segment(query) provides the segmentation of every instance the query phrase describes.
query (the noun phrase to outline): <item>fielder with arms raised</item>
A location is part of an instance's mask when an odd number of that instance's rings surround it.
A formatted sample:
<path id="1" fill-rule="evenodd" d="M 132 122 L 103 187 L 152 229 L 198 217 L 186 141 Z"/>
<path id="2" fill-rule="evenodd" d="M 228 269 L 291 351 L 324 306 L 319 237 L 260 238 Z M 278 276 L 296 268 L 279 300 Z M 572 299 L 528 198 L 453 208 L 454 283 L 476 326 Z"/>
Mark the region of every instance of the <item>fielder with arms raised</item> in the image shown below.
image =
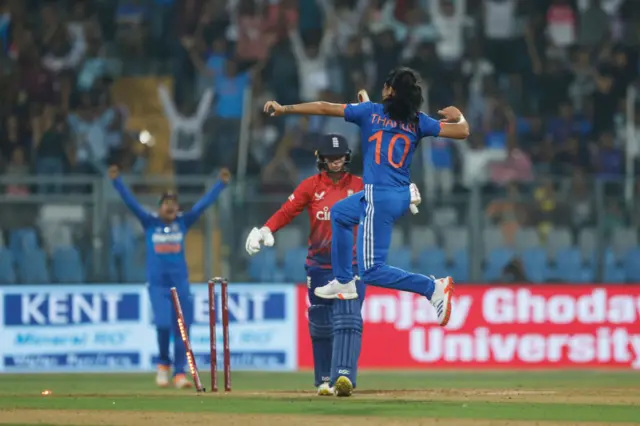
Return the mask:
<path id="1" fill-rule="evenodd" d="M 117 166 L 110 166 L 108 173 L 114 187 L 128 207 L 141 223 L 145 231 L 146 247 L 146 270 L 150 300 L 156 329 L 159 349 L 159 362 L 156 382 L 158 386 L 165 387 L 169 385 L 171 359 L 169 355 L 170 337 L 173 331 L 174 337 L 174 356 L 173 367 L 174 383 L 177 388 L 191 387 L 191 383 L 185 375 L 186 354 L 183 342 L 179 335 L 175 312 L 172 306 L 170 288 L 175 286 L 182 303 L 187 329 L 193 321 L 193 304 L 189 286 L 188 272 L 184 248 L 184 239 L 188 231 L 206 209 L 214 203 L 231 178 L 229 171 L 224 168 L 220 174 L 220 180 L 187 212 L 179 212 L 177 194 L 170 192 L 163 193 L 159 201 L 158 211 L 153 213 L 146 211 L 138 202 L 121 180 Z"/>

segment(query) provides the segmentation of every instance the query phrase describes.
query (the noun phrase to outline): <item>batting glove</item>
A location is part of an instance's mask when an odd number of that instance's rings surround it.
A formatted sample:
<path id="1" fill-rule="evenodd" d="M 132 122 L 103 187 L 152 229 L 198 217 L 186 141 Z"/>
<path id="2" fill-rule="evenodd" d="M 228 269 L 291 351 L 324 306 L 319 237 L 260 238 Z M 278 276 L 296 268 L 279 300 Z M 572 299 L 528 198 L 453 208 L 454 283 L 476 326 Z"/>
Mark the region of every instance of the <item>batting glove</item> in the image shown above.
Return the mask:
<path id="1" fill-rule="evenodd" d="M 410 203 L 416 206 L 418 206 L 421 202 L 421 195 L 419 191 L 417 186 L 413 183 L 411 183 L 410 186 L 410 194 L 411 200 L 410 198 Z"/>
<path id="2" fill-rule="evenodd" d="M 274 237 L 270 229 L 266 227 L 258 228 L 254 227 L 249 234 L 246 243 L 246 250 L 249 255 L 253 255 L 259 252 L 261 248 L 261 243 L 265 246 L 270 247 L 274 245 Z"/>

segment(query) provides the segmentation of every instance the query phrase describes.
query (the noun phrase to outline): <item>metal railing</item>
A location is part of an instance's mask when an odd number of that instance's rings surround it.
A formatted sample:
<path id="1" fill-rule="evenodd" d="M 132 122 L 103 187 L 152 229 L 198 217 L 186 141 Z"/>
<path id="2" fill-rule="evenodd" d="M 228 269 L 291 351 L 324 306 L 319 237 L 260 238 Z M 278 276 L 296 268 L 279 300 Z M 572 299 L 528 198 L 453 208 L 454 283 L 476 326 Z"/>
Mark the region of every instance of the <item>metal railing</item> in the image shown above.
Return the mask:
<path id="1" fill-rule="evenodd" d="M 629 186 L 638 189 L 638 181 L 593 179 L 586 181 L 565 178 L 552 180 L 548 179 L 518 185 L 517 193 L 498 188 L 486 189 L 476 188 L 422 204 L 420 214 L 404 216 L 396 225 L 389 264 L 398 261 L 395 253 L 409 253 L 411 270 L 427 274 L 457 273 L 464 282 L 502 281 L 510 269 L 520 269 L 525 279 L 532 281 L 624 281 L 623 271 L 627 254 L 638 245 L 638 204 L 634 195 L 628 203 L 623 196 Z M 119 274 L 113 275 L 113 223 L 136 223 L 107 179 L 93 176 L 4 177 L 0 177 L 0 226 L 7 249 L 11 249 L 11 235 L 17 229 L 32 228 L 37 230 L 41 246 L 50 254 L 61 240 L 51 228 L 61 224 L 71 229 L 71 244 L 80 249 L 87 274 L 87 280 L 92 282 L 127 281 Z M 235 182 L 193 227 L 203 236 L 201 246 L 187 246 L 187 257 L 201 256 L 204 260 L 195 273 L 206 278 L 220 273 L 233 280 L 260 281 L 260 277 L 252 273 L 251 262 L 259 261 L 245 254 L 244 244 L 247 233 L 254 226 L 260 227 L 285 202 L 288 193 L 262 195 L 257 181 L 244 181 L 247 197 L 236 197 Z M 188 210 L 214 182 L 215 178 L 204 176 L 175 179 L 171 177 L 124 177 L 141 204 L 154 210 L 159 194 L 168 187 L 179 188 L 181 205 Z M 268 249 L 276 253 L 275 276 L 287 282 L 304 276 L 304 255 L 295 265 L 287 264 L 288 251 L 306 247 L 309 227 L 307 213 L 303 212 L 287 229 L 276 234 L 276 247 Z M 573 247 L 580 253 L 580 272 L 570 274 L 563 270 L 561 253 Z M 46 210 L 58 206 L 70 210 L 69 217 L 48 218 Z M 545 256 L 545 266 L 554 271 L 545 274 L 529 269 L 537 264 L 530 259 Z M 141 230 L 134 225 L 130 228 L 140 243 L 140 267 L 144 269 L 144 247 Z M 491 260 L 503 249 L 510 254 L 509 262 L 497 266 Z M 6 189 L 21 185 L 32 191 L 29 195 L 11 195 Z M 443 255 L 444 263 L 440 264 L 433 259 Z M 61 192 L 51 193 L 52 188 L 58 188 Z"/>

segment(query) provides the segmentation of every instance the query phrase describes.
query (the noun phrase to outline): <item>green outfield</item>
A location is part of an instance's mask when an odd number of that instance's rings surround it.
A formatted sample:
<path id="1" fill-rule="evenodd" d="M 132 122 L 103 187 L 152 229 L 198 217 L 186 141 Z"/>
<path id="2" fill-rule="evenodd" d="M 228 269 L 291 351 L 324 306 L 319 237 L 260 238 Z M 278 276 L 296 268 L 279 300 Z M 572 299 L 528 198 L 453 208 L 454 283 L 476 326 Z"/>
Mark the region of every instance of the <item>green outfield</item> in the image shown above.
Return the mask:
<path id="1" fill-rule="evenodd" d="M 316 397 L 309 386 L 312 373 L 234 373 L 232 393 L 196 395 L 193 390 L 156 389 L 153 374 L 112 374 L 0 375 L 0 424 L 101 425 L 149 426 L 205 424 L 242 425 L 317 425 L 338 421 L 343 425 L 413 424 L 463 425 L 640 424 L 640 374 L 629 372 L 550 371 L 520 372 L 361 372 L 357 392 L 352 398 Z M 209 376 L 203 375 L 202 380 L 209 387 Z M 41 396 L 43 390 L 51 390 L 51 396 Z"/>

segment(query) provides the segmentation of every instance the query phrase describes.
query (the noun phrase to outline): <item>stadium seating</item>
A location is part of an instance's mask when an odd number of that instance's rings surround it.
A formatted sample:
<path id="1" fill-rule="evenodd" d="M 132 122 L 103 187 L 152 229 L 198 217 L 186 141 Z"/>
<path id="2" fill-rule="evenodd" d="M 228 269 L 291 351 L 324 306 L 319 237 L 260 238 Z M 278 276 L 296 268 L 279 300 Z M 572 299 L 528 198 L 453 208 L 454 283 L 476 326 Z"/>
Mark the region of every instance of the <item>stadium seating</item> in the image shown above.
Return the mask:
<path id="1" fill-rule="evenodd" d="M 640 247 L 634 247 L 627 252 L 624 258 L 624 269 L 626 276 L 626 280 L 628 281 L 637 283 L 640 282 Z"/>
<path id="2" fill-rule="evenodd" d="M 561 281 L 568 282 L 574 282 L 578 283 L 583 282 L 583 262 L 582 255 L 579 249 L 575 247 L 566 247 L 558 250 L 555 257 L 555 268 L 553 274 L 554 277 Z"/>
<path id="3" fill-rule="evenodd" d="M 522 262 L 526 276 L 530 282 L 537 283 L 543 283 L 549 278 L 547 253 L 541 246 L 532 246 L 527 248 L 522 251 L 521 256 Z"/>
<path id="4" fill-rule="evenodd" d="M 433 275 L 437 277 L 447 276 L 449 271 L 448 271 L 445 252 L 438 248 L 422 250 L 418 255 L 417 259 L 417 263 L 415 271 L 427 275 Z"/>
<path id="5" fill-rule="evenodd" d="M 36 248 L 35 249 L 27 250 L 19 254 L 18 269 L 21 282 L 29 284 L 47 284 L 51 282 L 47 263 L 47 258 L 45 253 L 42 249 Z"/>
<path id="6" fill-rule="evenodd" d="M 284 274 L 285 280 L 296 282 L 306 282 L 306 273 L 304 267 L 308 250 L 299 246 L 298 248 L 291 248 L 286 251 L 284 255 Z M 273 251 L 268 249 L 267 249 L 264 251 Z"/>
<path id="7" fill-rule="evenodd" d="M 9 247 L 11 251 L 16 258 L 19 258 L 21 254 L 27 251 L 38 249 L 38 245 L 36 231 L 32 228 L 24 228 L 22 229 L 17 229 L 11 232 L 10 235 Z"/>
<path id="8" fill-rule="evenodd" d="M 58 247 L 53 252 L 51 257 L 52 265 L 52 273 L 55 281 L 61 283 L 81 283 L 85 281 L 85 274 L 83 268 L 82 260 L 79 251 L 74 247 Z"/>
<path id="9" fill-rule="evenodd" d="M 452 260 L 452 266 L 450 270 L 450 275 L 454 276 L 454 279 L 460 282 L 465 282 L 469 280 L 469 249 L 460 249 L 454 253 Z"/>
<path id="10" fill-rule="evenodd" d="M 484 272 L 484 279 L 487 281 L 496 281 L 501 277 L 504 267 L 516 256 L 515 251 L 506 247 L 500 247 L 490 251 L 487 257 Z"/>
<path id="11" fill-rule="evenodd" d="M 3 247 L 0 250 L 0 284 L 15 284 L 17 280 L 15 271 L 14 266 L 14 258 L 10 250 Z"/>
<path id="12" fill-rule="evenodd" d="M 413 270 L 412 259 L 412 253 L 410 249 L 406 247 L 398 247 L 389 251 L 388 255 L 387 262 L 390 265 L 404 270 L 411 271 Z"/>
<path id="13" fill-rule="evenodd" d="M 249 264 L 248 271 L 251 279 L 259 281 L 269 282 L 273 282 L 277 272 L 277 266 L 276 251 L 271 249 L 265 249 L 254 255 L 249 258 Z"/>

